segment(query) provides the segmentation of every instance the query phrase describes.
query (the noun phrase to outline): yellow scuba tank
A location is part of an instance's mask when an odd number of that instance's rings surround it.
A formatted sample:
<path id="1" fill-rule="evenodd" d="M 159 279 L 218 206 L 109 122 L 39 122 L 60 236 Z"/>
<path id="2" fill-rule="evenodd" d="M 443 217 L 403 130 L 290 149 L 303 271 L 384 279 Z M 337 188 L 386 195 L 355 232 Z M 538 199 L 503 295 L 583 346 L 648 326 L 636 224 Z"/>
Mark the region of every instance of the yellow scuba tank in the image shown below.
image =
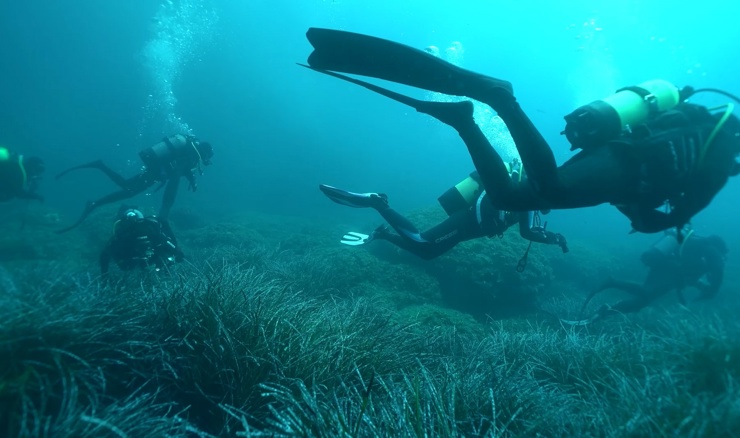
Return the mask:
<path id="1" fill-rule="evenodd" d="M 474 170 L 468 177 L 446 191 L 437 200 L 449 216 L 456 212 L 466 209 L 475 204 L 478 199 L 484 190 L 478 172 Z M 511 162 L 504 163 L 510 177 L 515 179 L 517 182 L 521 182 L 524 169 L 521 166 L 518 159 L 515 159 Z"/>
<path id="2" fill-rule="evenodd" d="M 475 202 L 482 192 L 483 188 L 480 182 L 480 178 L 477 171 L 473 171 L 468 177 L 446 191 L 437 200 L 449 216 L 456 212 L 466 209 Z"/>
<path id="3" fill-rule="evenodd" d="M 566 124 L 565 130 L 560 134 L 565 134 L 572 146 L 571 150 L 578 148 L 585 149 L 603 144 L 618 137 L 623 129 L 642 123 L 658 112 L 669 110 L 678 105 L 681 99 L 681 94 L 679 89 L 668 81 L 657 79 L 641 83 L 636 86 L 622 88 L 612 95 L 608 97 L 580 107 L 571 113 L 565 116 Z"/>

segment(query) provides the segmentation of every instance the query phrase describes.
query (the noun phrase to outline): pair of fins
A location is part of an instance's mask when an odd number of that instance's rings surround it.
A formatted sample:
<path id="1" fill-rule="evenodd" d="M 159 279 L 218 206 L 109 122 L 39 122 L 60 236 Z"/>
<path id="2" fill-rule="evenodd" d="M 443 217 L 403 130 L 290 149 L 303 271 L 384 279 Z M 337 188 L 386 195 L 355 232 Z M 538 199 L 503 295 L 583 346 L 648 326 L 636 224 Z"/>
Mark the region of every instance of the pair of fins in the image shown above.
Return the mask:
<path id="1" fill-rule="evenodd" d="M 306 35 L 314 49 L 308 58 L 308 65 L 298 64 L 316 71 L 360 86 L 429 114 L 436 113 L 435 117 L 441 120 L 439 103 L 421 101 L 360 80 L 337 73 L 342 72 L 381 79 L 445 94 L 466 97 L 489 103 L 492 95 L 503 93 L 513 96 L 513 89 L 510 83 L 463 69 L 422 50 L 388 40 L 358 33 L 322 28 L 309 28 Z M 331 187 L 322 185 L 321 189 L 330 199 L 341 204 L 358 207 L 358 195 Z M 356 232 L 349 232 L 343 236 L 341 243 L 353 246 L 362 245 L 371 241 L 374 236 Z M 458 108 L 472 116 L 472 105 L 468 101 L 467 106 L 458 104 Z"/>
<path id="2" fill-rule="evenodd" d="M 513 96 L 513 89 L 511 83 L 464 69 L 422 50 L 388 40 L 362 34 L 323 28 L 310 28 L 306 35 L 314 49 L 308 58 L 308 65 L 299 64 L 319 72 L 356 84 L 422 111 L 419 107 L 423 102 L 366 82 L 340 74 L 335 72 L 347 73 L 377 78 L 444 94 L 466 97 L 488 103 L 503 92 Z"/>

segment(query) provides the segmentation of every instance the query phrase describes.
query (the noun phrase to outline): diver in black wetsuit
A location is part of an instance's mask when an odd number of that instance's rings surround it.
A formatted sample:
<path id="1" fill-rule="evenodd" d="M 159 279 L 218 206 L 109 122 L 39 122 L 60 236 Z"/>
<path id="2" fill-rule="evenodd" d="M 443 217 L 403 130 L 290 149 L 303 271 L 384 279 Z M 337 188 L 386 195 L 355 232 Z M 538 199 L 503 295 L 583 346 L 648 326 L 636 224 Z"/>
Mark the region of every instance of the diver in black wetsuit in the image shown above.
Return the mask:
<path id="1" fill-rule="evenodd" d="M 43 197 L 36 192 L 39 181 L 45 169 L 43 161 L 37 157 L 25 157 L 19 153 L 13 152 L 4 147 L 0 147 L 0 202 L 8 201 L 12 199 L 27 199 L 43 201 Z"/>
<path id="2" fill-rule="evenodd" d="M 693 232 L 688 232 L 683 242 L 679 244 L 676 232 L 666 232 L 664 236 L 650 248 L 642 254 L 641 260 L 649 269 L 643 284 L 611 278 L 590 294 L 583 306 L 583 310 L 597 293 L 612 288 L 625 291 L 633 297 L 611 305 L 603 305 L 592 317 L 578 321 L 564 321 L 578 325 L 584 325 L 613 314 L 637 312 L 658 298 L 673 291 L 677 292 L 682 303 L 687 304 L 682 291 L 687 287 L 693 287 L 699 290 L 700 294 L 696 300 L 712 299 L 718 292 L 723 282 L 727 247 L 723 239 L 717 235 L 701 236 Z"/>
<path id="3" fill-rule="evenodd" d="M 613 96 L 581 108 L 566 117 L 568 124 L 564 132 L 575 147 L 584 149 L 558 168 L 550 147 L 517 102 L 510 83 L 460 68 L 423 51 L 390 41 L 349 32 L 311 28 L 306 35 L 315 49 L 307 60 L 310 68 L 357 84 L 428 114 L 455 128 L 465 143 L 495 208 L 514 211 L 575 208 L 611 203 L 630 219 L 635 231 L 651 233 L 674 227 L 680 229 L 697 213 L 707 206 L 729 178 L 740 173 L 736 158 L 740 151 L 740 121 L 732 113 L 732 107 L 728 105 L 724 113 L 712 114 L 705 107 L 684 102 L 696 92 L 688 88 L 680 91 L 664 81 L 652 81 L 622 90 Z M 529 184 L 514 185 L 508 177 L 503 161 L 474 122 L 472 102 L 427 102 L 414 99 L 331 71 L 351 73 L 384 79 L 433 91 L 476 99 L 487 104 L 496 111 L 509 128 L 529 177 Z M 668 204 L 668 213 L 657 209 Z M 721 92 L 739 102 L 737 97 Z"/>
<path id="4" fill-rule="evenodd" d="M 118 218 L 114 226 L 114 234 L 101 252 L 99 259 L 101 273 L 104 277 L 108 275 L 110 262 L 115 262 L 122 271 L 151 268 L 158 271 L 184 259 L 183 253 L 178 246 L 177 241 L 167 221 L 154 216 L 145 217 L 137 208 L 122 206 L 119 210 Z"/>
<path id="5" fill-rule="evenodd" d="M 195 176 L 195 169 L 200 169 L 200 165 L 210 165 L 213 154 L 213 149 L 209 142 L 200 142 L 196 137 L 177 134 L 169 137 L 163 138 L 161 142 L 140 152 L 139 155 L 144 165 L 142 172 L 132 177 L 127 179 L 112 170 L 100 160 L 73 167 L 64 171 L 56 176 L 57 180 L 73 170 L 82 169 L 97 169 L 101 171 L 122 189 L 94 201 L 88 202 L 80 218 L 73 224 L 57 232 L 62 233 L 70 230 L 80 225 L 94 209 L 100 206 L 130 198 L 142 192 L 156 183 L 161 183 L 160 188 L 166 184 L 159 216 L 163 221 L 168 218 L 170 210 L 174 203 L 181 177 L 185 177 L 189 184 L 189 189 L 194 192 L 197 188 Z"/>
<path id="6" fill-rule="evenodd" d="M 461 242 L 478 238 L 500 236 L 511 226 L 519 224 L 520 236 L 534 242 L 559 245 L 564 253 L 568 251 L 567 243 L 564 235 L 547 231 L 540 221 L 539 212 L 508 212 L 495 210 L 486 199 L 487 195 L 485 191 L 477 191 L 472 197 L 471 205 L 466 205 L 461 208 L 446 208 L 449 218 L 428 230 L 421 232 L 407 219 L 389 206 L 386 194 L 368 193 L 355 193 L 322 184 L 319 189 L 334 202 L 356 208 L 372 208 L 379 212 L 382 216 L 398 234 L 394 234 L 386 226 L 381 226 L 369 235 L 351 232 L 343 238 L 342 243 L 353 245 L 365 244 L 375 239 L 386 240 L 403 249 L 410 252 L 423 259 L 428 260 L 435 258 L 445 253 Z M 516 170 L 514 179 L 519 179 Z"/>

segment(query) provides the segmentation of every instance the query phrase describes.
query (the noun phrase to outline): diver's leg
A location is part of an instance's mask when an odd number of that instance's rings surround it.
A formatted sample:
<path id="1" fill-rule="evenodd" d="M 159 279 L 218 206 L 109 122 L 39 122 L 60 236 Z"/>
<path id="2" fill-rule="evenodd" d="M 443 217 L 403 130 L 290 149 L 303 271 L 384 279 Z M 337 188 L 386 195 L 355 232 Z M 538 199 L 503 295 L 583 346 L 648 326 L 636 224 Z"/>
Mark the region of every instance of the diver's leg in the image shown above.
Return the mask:
<path id="1" fill-rule="evenodd" d="M 560 204 L 569 196 L 559 180 L 557 165 L 554 155 L 549 145 L 512 95 L 503 97 L 498 94 L 495 99 L 490 99 L 484 102 L 493 108 L 505 123 L 521 157 L 522 165 L 526 171 L 529 182 L 540 197 L 556 205 Z"/>
<path id="2" fill-rule="evenodd" d="M 168 220 L 168 217 L 175 200 L 179 186 L 180 181 L 180 177 L 172 177 L 167 182 L 163 196 L 162 203 L 160 210 L 159 217 L 162 220 Z"/>
<path id="3" fill-rule="evenodd" d="M 408 219 L 386 204 L 382 206 L 377 206 L 373 207 L 388 223 L 397 233 L 406 239 L 415 242 L 423 243 L 424 241 L 419 231 Z"/>
<path id="4" fill-rule="evenodd" d="M 647 306 L 656 299 L 670 291 L 677 283 L 679 276 L 672 275 L 673 273 L 668 270 L 662 269 L 650 269 L 643 284 L 618 280 L 612 280 L 612 287 L 622 290 L 632 295 L 633 298 L 621 301 L 610 308 L 610 311 L 622 313 L 627 313 L 636 312 Z"/>
<path id="5" fill-rule="evenodd" d="M 98 160 L 70 168 L 60 173 L 56 177 L 57 180 L 72 171 L 80 169 L 97 169 L 103 172 L 112 181 L 121 188 L 125 189 L 127 184 L 128 180 L 110 168 L 101 160 Z"/>
<path id="6" fill-rule="evenodd" d="M 603 282 L 600 286 L 589 293 L 584 302 L 579 313 L 582 315 L 584 314 L 588 305 L 595 296 L 601 292 L 613 288 L 624 290 L 631 294 L 638 294 L 643 292 L 642 286 L 638 283 L 617 280 L 610 276 L 607 280 Z M 612 308 L 608 305 L 604 305 L 597 313 L 597 315 L 605 316 L 602 314 Z"/>
<path id="7" fill-rule="evenodd" d="M 424 232 L 419 233 L 407 220 L 388 207 L 385 212 L 380 212 L 400 235 L 393 234 L 387 231 L 377 234 L 376 238 L 389 241 L 395 245 L 425 260 L 431 260 L 445 253 L 462 241 L 482 236 L 480 229 L 469 211 L 456 213 L 438 225 Z M 408 225 L 403 228 L 393 225 L 400 219 Z M 409 226 L 413 227 L 414 233 L 409 233 Z"/>
<path id="8" fill-rule="evenodd" d="M 647 297 L 643 296 L 637 296 L 632 298 L 621 301 L 612 306 L 603 312 L 608 313 L 633 313 L 638 311 L 649 305 L 652 300 Z"/>
<path id="9" fill-rule="evenodd" d="M 387 229 L 375 231 L 373 238 L 379 240 L 385 240 L 400 248 L 413 254 L 423 259 L 428 260 L 434 258 L 427 250 L 427 243 L 425 242 L 415 241 L 394 233 Z"/>
<path id="10" fill-rule="evenodd" d="M 640 283 L 622 280 L 610 279 L 606 284 L 602 286 L 602 290 L 609 288 L 619 289 L 631 295 L 636 296 L 642 296 L 646 294 L 646 290 L 644 286 Z"/>
<path id="11" fill-rule="evenodd" d="M 125 189 L 131 184 L 131 180 L 125 178 L 110 168 L 101 161 L 96 168 L 102 171 L 110 180 L 123 189 Z"/>
<path id="12" fill-rule="evenodd" d="M 317 70 L 322 73 L 356 84 L 411 107 L 420 112 L 427 114 L 456 129 L 466 145 L 476 168 L 481 176 L 483 184 L 489 194 L 489 200 L 497 209 L 519 211 L 535 210 L 555 207 L 539 197 L 538 193 L 526 184 L 513 184 L 503 161 L 474 121 L 472 102 L 467 101 L 457 102 L 428 102 L 409 97 L 364 81 L 329 71 Z M 496 99 L 518 105 L 511 94 L 504 91 Z M 555 162 L 548 145 L 543 140 L 541 141 L 551 158 L 549 165 L 555 170 Z M 521 117 L 531 125 L 528 118 L 521 111 Z M 534 133 L 538 136 L 539 132 L 532 126 Z M 523 129 L 523 133 L 532 134 Z"/>
<path id="13" fill-rule="evenodd" d="M 146 173 L 135 176 L 123 182 L 126 188 L 105 196 L 95 201 L 89 201 L 86 206 L 81 215 L 75 223 L 67 227 L 57 231 L 57 233 L 63 233 L 75 228 L 81 224 L 97 207 L 126 199 L 130 198 L 143 191 L 155 181 L 148 179 Z"/>
<path id="14" fill-rule="evenodd" d="M 431 243 L 428 252 L 436 257 L 445 253 L 461 242 L 482 237 L 485 235 L 477 221 L 475 213 L 473 209 L 467 209 L 453 214 L 445 220 L 437 225 L 421 233 L 422 238 Z"/>
<path id="15" fill-rule="evenodd" d="M 431 102 L 414 100 L 411 105 L 418 111 L 429 115 L 454 128 L 465 144 L 475 167 L 488 194 L 488 200 L 496 209 L 512 211 L 527 211 L 553 208 L 557 206 L 548 198 L 540 197 L 541 193 L 536 188 L 536 184 L 517 184 L 511 178 L 502 158 L 491 144 L 473 118 L 473 103 L 468 101 L 450 103 L 446 102 Z"/>

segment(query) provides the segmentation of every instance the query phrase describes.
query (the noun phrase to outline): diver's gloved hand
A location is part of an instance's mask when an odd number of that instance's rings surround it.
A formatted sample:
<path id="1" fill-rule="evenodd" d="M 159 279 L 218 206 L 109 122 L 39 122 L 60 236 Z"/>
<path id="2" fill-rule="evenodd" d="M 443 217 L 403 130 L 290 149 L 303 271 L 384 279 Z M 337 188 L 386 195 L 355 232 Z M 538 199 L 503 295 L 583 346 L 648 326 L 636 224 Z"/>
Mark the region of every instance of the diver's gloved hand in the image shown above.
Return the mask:
<path id="1" fill-rule="evenodd" d="M 556 233 L 555 235 L 556 239 L 556 243 L 561 249 L 563 253 L 568 253 L 569 249 L 567 245 L 567 241 L 564 235 L 560 234 L 561 233 Z"/>

